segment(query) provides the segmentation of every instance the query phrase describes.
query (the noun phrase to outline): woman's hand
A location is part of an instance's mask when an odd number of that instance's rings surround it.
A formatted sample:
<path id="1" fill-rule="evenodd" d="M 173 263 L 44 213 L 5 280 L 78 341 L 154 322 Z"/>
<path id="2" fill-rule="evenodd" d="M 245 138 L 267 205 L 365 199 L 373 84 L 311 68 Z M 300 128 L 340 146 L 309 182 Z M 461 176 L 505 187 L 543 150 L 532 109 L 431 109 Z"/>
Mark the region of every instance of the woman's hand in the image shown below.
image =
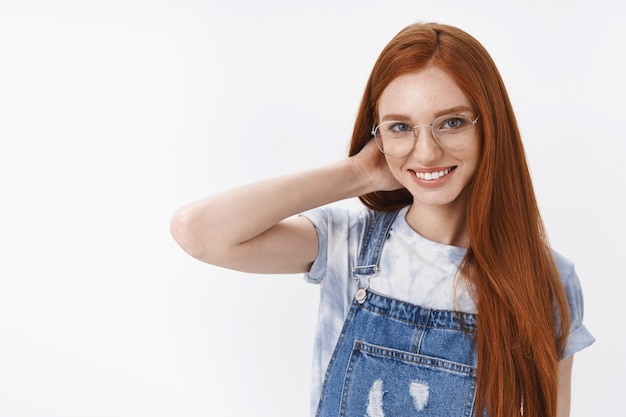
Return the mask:
<path id="1" fill-rule="evenodd" d="M 359 153 L 349 158 L 357 177 L 366 178 L 369 182 L 370 192 L 383 191 L 391 191 L 403 188 L 403 186 L 398 182 L 389 169 L 384 154 L 378 148 L 374 140 L 370 140 Z"/>

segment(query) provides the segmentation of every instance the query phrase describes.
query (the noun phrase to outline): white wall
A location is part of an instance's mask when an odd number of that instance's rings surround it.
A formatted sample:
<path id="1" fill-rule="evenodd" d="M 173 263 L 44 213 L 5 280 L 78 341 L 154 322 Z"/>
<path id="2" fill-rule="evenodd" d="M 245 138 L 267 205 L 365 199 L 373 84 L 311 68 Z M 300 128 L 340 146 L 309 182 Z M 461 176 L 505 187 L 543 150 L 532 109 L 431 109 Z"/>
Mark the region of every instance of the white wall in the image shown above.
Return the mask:
<path id="1" fill-rule="evenodd" d="M 623 414 L 624 346 L 626 339 L 620 312 L 626 287 L 623 270 L 626 135 L 624 130 L 625 14 L 618 1 L 492 2 L 418 1 L 262 1 L 138 0 L 90 1 L 0 0 L 0 416 L 305 416 L 308 410 L 308 380 L 317 291 L 298 276 L 251 276 L 204 265 L 185 255 L 169 236 L 169 216 L 178 206 L 207 194 L 245 182 L 326 163 L 343 156 L 362 89 L 377 54 L 399 29 L 417 20 L 433 20 L 460 26 L 480 39 L 494 57 L 507 84 L 523 131 L 539 199 L 554 247 L 576 262 L 586 295 L 586 324 L 599 341 L 575 359 L 572 417 Z"/>

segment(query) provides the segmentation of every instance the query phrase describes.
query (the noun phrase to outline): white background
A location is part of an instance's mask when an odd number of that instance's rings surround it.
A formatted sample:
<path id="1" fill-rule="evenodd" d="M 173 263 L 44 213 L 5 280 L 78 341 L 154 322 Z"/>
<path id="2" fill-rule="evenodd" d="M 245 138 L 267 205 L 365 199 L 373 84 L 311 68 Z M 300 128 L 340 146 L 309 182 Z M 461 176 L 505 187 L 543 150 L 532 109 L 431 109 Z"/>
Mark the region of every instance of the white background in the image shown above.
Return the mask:
<path id="1" fill-rule="evenodd" d="M 65 1 L 0 0 L 0 416 L 307 416 L 311 347 L 317 304 L 317 287 L 303 283 L 301 276 L 257 276 L 235 273 L 203 264 L 185 255 L 169 235 L 169 217 L 177 207 L 203 196 L 242 183 L 331 162 L 343 156 L 366 80 L 379 51 L 401 28 L 415 21 L 437 21 L 459 26 L 477 37 L 493 55 L 508 88 L 521 126 L 540 204 L 553 246 L 576 263 L 586 295 L 586 323 L 598 342 L 575 358 L 572 416 L 622 416 L 626 373 L 624 317 L 624 211 L 626 128 L 624 115 L 626 15 L 618 0 L 542 2 L 428 1 L 201 1 L 197 0 Z"/>

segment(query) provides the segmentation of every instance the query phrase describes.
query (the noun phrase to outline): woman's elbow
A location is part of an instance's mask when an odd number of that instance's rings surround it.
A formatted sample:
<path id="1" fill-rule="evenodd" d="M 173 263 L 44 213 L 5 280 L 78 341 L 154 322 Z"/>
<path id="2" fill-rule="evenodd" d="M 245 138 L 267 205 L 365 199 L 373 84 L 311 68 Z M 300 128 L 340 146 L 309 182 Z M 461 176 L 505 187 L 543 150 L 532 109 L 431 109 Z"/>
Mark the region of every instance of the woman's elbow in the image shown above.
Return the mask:
<path id="1" fill-rule="evenodd" d="M 201 259 L 203 254 L 202 244 L 200 244 L 201 240 L 198 235 L 198 227 L 195 223 L 194 218 L 190 210 L 184 207 L 177 210 L 172 216 L 170 222 L 170 232 L 175 241 L 180 245 L 182 249 L 190 255 L 195 258 Z"/>

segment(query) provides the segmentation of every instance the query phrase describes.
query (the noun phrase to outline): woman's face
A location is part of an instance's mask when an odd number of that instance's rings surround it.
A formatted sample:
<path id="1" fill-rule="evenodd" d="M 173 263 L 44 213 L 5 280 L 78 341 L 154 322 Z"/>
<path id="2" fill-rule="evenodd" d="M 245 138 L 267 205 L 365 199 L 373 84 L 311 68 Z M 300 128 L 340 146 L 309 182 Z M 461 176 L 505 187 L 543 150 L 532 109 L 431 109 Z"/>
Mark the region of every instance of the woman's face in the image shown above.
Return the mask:
<path id="1" fill-rule="evenodd" d="M 461 203 L 465 207 L 465 199 L 458 199 L 470 182 L 476 170 L 480 156 L 482 139 L 479 119 L 478 123 L 473 130 L 473 140 L 462 150 L 446 150 L 434 139 L 430 125 L 416 128 L 417 139 L 414 148 L 407 155 L 400 157 L 386 156 L 387 163 L 394 177 L 413 195 L 414 204 L 432 206 L 444 206 Z M 398 129 L 405 129 L 418 125 L 429 125 L 438 117 L 448 114 L 463 114 L 474 120 L 478 116 L 470 100 L 450 76 L 440 68 L 432 65 L 418 71 L 402 75 L 394 79 L 384 90 L 378 102 L 379 123 L 392 120 L 403 122 Z M 449 125 L 454 126 L 454 121 Z"/>

